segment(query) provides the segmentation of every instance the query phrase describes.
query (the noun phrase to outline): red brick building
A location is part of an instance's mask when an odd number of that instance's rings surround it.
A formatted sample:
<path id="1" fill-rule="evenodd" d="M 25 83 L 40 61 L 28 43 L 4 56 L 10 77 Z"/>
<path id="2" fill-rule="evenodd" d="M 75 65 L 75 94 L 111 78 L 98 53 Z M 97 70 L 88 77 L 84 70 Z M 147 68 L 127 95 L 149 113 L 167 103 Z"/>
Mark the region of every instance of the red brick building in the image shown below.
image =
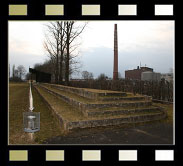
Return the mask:
<path id="1" fill-rule="evenodd" d="M 141 73 L 146 71 L 150 71 L 153 72 L 153 69 L 148 67 L 140 67 L 140 69 L 138 65 L 137 68 L 137 69 L 130 70 L 126 70 L 125 73 L 125 79 L 137 80 L 141 80 Z"/>

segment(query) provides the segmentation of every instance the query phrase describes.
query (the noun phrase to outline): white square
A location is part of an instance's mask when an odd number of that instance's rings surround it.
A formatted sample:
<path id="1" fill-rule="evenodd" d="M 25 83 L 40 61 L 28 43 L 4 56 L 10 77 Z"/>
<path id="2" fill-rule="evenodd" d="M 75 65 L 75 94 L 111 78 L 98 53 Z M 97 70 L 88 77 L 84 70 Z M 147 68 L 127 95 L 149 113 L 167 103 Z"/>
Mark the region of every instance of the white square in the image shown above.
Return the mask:
<path id="1" fill-rule="evenodd" d="M 173 5 L 155 5 L 155 15 L 173 15 Z"/>
<path id="2" fill-rule="evenodd" d="M 172 150 L 156 150 L 155 153 L 155 161 L 173 161 L 174 159 L 174 151 Z"/>
<path id="3" fill-rule="evenodd" d="M 119 150 L 119 161 L 137 161 L 137 150 Z"/>

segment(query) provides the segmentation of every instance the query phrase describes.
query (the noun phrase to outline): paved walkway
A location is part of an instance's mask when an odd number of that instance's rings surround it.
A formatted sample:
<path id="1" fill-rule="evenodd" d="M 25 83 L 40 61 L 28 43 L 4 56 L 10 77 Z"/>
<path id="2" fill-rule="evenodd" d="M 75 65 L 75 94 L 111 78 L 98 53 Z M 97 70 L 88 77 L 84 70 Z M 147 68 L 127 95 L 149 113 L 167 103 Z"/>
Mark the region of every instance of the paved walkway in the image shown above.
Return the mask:
<path id="1" fill-rule="evenodd" d="M 43 143 L 52 144 L 86 144 L 138 144 L 172 144 L 173 142 L 173 126 L 169 124 L 165 123 L 155 122 L 157 123 L 149 123 L 141 125 L 120 126 L 105 127 L 84 129 L 76 129 L 78 130 L 69 131 L 66 135 L 62 136 L 58 136 L 54 138 L 50 139 Z"/>

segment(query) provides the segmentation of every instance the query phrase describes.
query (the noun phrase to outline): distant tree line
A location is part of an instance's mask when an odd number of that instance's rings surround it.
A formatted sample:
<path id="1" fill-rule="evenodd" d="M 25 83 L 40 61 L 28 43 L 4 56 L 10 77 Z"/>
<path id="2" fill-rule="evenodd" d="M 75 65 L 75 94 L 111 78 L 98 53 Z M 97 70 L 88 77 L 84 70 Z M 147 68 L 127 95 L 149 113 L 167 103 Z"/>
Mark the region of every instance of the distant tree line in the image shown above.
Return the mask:
<path id="1" fill-rule="evenodd" d="M 23 79 L 26 74 L 26 70 L 24 66 L 22 65 L 20 65 L 16 68 L 14 64 L 12 67 L 12 76 L 10 76 L 10 65 L 9 68 L 9 80 L 12 81 L 18 81 L 16 82 L 20 81 L 23 81 Z"/>
<path id="2" fill-rule="evenodd" d="M 79 53 L 77 49 L 80 44 L 76 42 L 79 36 L 83 31 L 87 24 L 87 23 L 83 22 L 83 24 L 78 24 L 77 22 L 73 21 L 56 21 L 54 22 L 50 22 L 50 23 L 46 25 L 47 31 L 46 30 L 45 36 L 44 47 L 48 55 L 49 59 L 44 62 L 45 63 L 39 64 L 35 64 L 34 69 L 52 74 L 54 78 L 54 82 L 58 84 L 58 83 L 61 84 L 65 83 L 67 86 L 69 83 L 70 77 L 73 73 L 78 71 L 80 67 L 81 67 L 79 62 L 76 57 L 78 57 Z"/>

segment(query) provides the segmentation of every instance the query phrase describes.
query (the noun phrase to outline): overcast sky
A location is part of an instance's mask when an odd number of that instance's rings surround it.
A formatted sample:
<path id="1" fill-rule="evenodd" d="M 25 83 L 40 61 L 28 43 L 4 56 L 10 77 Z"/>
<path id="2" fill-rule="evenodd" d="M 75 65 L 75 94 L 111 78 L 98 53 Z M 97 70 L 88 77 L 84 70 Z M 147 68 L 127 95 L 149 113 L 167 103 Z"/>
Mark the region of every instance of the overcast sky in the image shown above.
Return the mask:
<path id="1" fill-rule="evenodd" d="M 174 68 L 174 21 L 90 21 L 78 40 L 81 44 L 79 48 L 78 47 L 80 54 L 79 59 L 82 65 L 81 71 L 86 70 L 93 73 L 95 78 L 101 73 L 105 73 L 107 76 L 112 77 L 113 69 L 113 63 L 114 31 L 114 24 L 117 23 L 118 33 L 118 69 L 123 78 L 124 76 L 124 70 L 133 69 L 140 65 L 143 66 L 147 66 L 153 68 L 155 72 L 165 73 L 169 72 L 170 68 Z M 14 63 L 16 67 L 19 65 L 24 65 L 27 71 L 29 67 L 33 67 L 35 63 L 43 63 L 48 57 L 43 47 L 45 29 L 45 25 L 49 23 L 45 21 L 9 21 L 9 61 L 11 69 Z M 76 75 L 72 77 L 80 77 L 80 75 Z M 78 22 L 78 24 L 83 24 L 83 22 Z"/>

